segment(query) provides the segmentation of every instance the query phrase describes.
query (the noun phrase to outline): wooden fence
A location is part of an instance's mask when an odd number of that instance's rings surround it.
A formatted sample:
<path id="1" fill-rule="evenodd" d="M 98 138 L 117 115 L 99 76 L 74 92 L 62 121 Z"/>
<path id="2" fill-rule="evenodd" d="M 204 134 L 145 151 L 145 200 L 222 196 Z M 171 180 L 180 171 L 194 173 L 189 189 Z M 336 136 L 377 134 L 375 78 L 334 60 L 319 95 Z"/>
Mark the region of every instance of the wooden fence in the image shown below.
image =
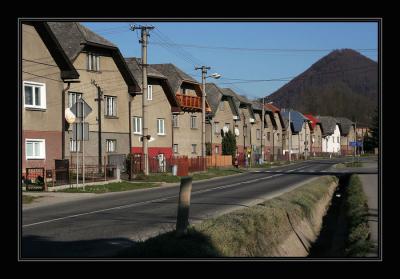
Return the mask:
<path id="1" fill-rule="evenodd" d="M 206 157 L 207 167 L 227 167 L 232 166 L 232 156 L 230 155 L 211 155 L 213 156 L 208 156 Z"/>

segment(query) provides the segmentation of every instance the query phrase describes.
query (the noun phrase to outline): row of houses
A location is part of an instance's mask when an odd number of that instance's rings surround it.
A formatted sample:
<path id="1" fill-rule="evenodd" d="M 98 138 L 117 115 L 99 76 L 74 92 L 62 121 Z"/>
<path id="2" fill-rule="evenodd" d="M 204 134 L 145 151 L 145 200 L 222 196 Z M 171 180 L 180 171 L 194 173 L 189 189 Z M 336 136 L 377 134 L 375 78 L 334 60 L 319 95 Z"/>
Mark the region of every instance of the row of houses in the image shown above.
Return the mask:
<path id="1" fill-rule="evenodd" d="M 123 57 L 117 46 L 77 22 L 46 22 L 34 21 L 22 23 L 22 140 L 22 168 L 37 167 L 54 168 L 55 160 L 72 158 L 83 151 L 82 142 L 74 140 L 72 126 L 65 121 L 65 115 L 78 99 L 83 99 L 93 110 L 84 121 L 89 125 L 89 139 L 85 143 L 84 153 L 87 159 L 101 164 L 103 157 L 112 154 L 140 154 L 142 150 L 142 98 L 145 98 L 147 110 L 146 121 L 151 136 L 149 143 L 149 157 L 168 158 L 175 156 L 201 157 L 202 133 L 202 85 L 173 64 L 148 64 L 148 88 L 146 97 L 142 95 L 142 61 L 137 57 Z M 291 110 L 289 124 L 289 110 L 269 104 L 262 105 L 259 101 L 250 100 L 228 88 L 221 88 L 210 82 L 206 87 L 206 142 L 211 144 L 211 155 L 222 154 L 222 135 L 229 130 L 235 134 L 237 143 L 237 156 L 243 158 L 246 153 L 257 159 L 276 160 L 288 153 L 290 143 L 292 152 L 297 155 L 327 153 L 350 153 L 349 142 L 354 140 L 354 123 L 344 118 L 318 117 Z"/>

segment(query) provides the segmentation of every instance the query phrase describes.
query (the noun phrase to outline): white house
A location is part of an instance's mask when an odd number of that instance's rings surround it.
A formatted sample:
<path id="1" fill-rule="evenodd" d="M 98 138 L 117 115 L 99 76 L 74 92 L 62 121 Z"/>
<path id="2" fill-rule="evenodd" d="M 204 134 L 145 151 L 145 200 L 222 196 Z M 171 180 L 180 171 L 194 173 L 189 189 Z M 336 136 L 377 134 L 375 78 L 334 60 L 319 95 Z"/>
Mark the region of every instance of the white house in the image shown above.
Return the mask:
<path id="1" fill-rule="evenodd" d="M 317 118 L 321 121 L 322 130 L 323 128 L 322 139 L 322 152 L 330 153 L 334 153 L 336 154 L 340 153 L 341 142 L 341 128 L 338 122 L 335 118 L 327 116 L 322 116 Z"/>

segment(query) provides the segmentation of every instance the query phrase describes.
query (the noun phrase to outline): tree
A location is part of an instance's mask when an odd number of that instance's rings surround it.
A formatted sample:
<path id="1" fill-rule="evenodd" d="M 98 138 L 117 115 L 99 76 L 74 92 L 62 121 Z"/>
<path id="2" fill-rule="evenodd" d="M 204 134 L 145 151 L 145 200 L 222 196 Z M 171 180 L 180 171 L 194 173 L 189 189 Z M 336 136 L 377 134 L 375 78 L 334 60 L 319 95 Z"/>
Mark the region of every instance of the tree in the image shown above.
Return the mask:
<path id="1" fill-rule="evenodd" d="M 370 133 L 366 133 L 364 136 L 364 150 L 369 151 L 373 151 L 375 147 L 378 147 L 379 143 L 379 112 L 377 107 L 376 107 L 372 116 L 372 119 L 370 127 L 369 126 Z"/>
<path id="2" fill-rule="evenodd" d="M 234 134 L 229 130 L 228 132 L 224 134 L 222 141 L 222 154 L 225 155 L 232 155 L 232 158 L 234 158 L 236 154 L 236 139 Z"/>

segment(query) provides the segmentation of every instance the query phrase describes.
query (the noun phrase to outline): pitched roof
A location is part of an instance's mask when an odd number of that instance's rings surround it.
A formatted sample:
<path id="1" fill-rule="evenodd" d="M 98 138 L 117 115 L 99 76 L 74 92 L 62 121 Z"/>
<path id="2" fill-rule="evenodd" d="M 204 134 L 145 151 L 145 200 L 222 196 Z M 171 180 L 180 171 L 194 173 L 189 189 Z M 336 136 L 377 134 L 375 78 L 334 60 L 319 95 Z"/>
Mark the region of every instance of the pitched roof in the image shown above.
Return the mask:
<path id="1" fill-rule="evenodd" d="M 139 82 L 134 77 L 128 67 L 118 47 L 102 37 L 98 35 L 84 26 L 77 22 L 46 22 L 64 51 L 67 55 L 71 62 L 73 62 L 87 45 L 93 46 L 109 50 L 116 64 L 128 87 L 128 91 L 131 95 L 140 92 Z"/>
<path id="2" fill-rule="evenodd" d="M 22 24 L 28 24 L 33 26 L 47 48 L 54 60 L 57 65 L 61 71 L 61 79 L 65 80 L 77 79 L 79 78 L 79 74 L 71 62 L 47 23 L 43 21 L 35 21 L 29 22 L 29 21 Z"/>
<path id="3" fill-rule="evenodd" d="M 334 117 L 328 116 L 320 116 L 316 117 L 318 118 L 321 124 L 323 131 L 322 135 L 324 136 L 333 134 L 337 124 L 338 124 L 338 122 Z M 340 126 L 339 127 L 340 129 Z"/>
<path id="4" fill-rule="evenodd" d="M 60 43 L 62 47 L 72 62 L 74 61 L 78 55 L 83 49 L 87 43 L 98 44 L 96 45 L 111 47 L 116 48 L 118 47 L 104 38 L 98 35 L 86 27 L 77 22 L 48 22 L 48 24 Z"/>
<path id="5" fill-rule="evenodd" d="M 232 110 L 235 115 L 239 117 L 239 111 L 234 102 L 233 97 L 224 93 L 223 89 L 219 88 L 216 84 L 212 83 L 206 83 L 206 97 L 207 101 L 210 105 L 213 116 L 216 112 L 220 103 L 224 98 L 228 99 L 229 102 L 231 106 Z"/>
<path id="6" fill-rule="evenodd" d="M 310 114 L 305 114 L 303 115 L 311 121 L 311 125 L 312 129 L 314 129 L 316 124 L 321 122 L 317 119 L 317 118 Z"/>
<path id="7" fill-rule="evenodd" d="M 129 58 L 125 58 L 125 62 L 127 63 L 129 69 L 135 78 L 139 83 L 140 88 L 141 87 L 142 75 L 141 58 L 131 57 Z M 166 79 L 168 78 L 155 69 L 150 65 L 147 68 L 147 76 L 150 77 L 160 79 Z"/>
<path id="8" fill-rule="evenodd" d="M 299 112 L 294 110 L 290 110 L 290 118 L 291 126 L 292 128 L 294 133 L 296 133 L 300 132 L 303 126 L 303 123 L 309 119 Z M 289 120 L 289 111 L 286 109 L 281 109 L 281 111 L 280 112 L 285 122 L 288 122 Z"/>
<path id="9" fill-rule="evenodd" d="M 341 133 L 343 136 L 347 136 L 349 134 L 351 126 L 356 124 L 349 119 L 344 117 L 335 117 L 335 118 L 338 122 L 340 125 L 341 129 Z"/>
<path id="10" fill-rule="evenodd" d="M 270 110 L 274 112 L 278 112 L 281 110 L 275 106 L 271 104 L 265 104 L 265 107 Z"/>
<path id="11" fill-rule="evenodd" d="M 161 73 L 167 77 L 171 85 L 171 86 L 175 93 L 178 92 L 180 87 L 183 82 L 187 82 L 196 84 L 200 84 L 200 83 L 171 63 L 166 63 L 168 64 L 152 64 L 151 67 Z"/>

